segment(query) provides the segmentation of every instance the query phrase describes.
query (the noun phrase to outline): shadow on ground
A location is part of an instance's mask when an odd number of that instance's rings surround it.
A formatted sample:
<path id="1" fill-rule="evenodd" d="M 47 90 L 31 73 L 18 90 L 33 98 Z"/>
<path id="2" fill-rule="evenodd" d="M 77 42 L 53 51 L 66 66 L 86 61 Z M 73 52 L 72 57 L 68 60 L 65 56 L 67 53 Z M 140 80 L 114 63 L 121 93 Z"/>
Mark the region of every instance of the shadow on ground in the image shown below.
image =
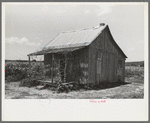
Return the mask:
<path id="1" fill-rule="evenodd" d="M 113 88 L 118 87 L 123 85 L 132 84 L 128 82 L 114 82 L 112 83 L 102 84 L 97 86 L 94 88 L 91 89 L 94 90 L 99 90 Z"/>

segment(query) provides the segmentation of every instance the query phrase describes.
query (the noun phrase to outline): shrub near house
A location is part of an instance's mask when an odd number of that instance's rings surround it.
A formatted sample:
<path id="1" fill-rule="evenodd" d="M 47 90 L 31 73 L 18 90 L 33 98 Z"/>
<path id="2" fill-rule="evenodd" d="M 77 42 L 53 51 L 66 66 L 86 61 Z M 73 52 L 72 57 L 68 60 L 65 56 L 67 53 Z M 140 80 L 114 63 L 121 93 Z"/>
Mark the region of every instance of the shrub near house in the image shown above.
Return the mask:
<path id="1" fill-rule="evenodd" d="M 27 69 L 28 69 L 27 65 L 23 64 L 18 64 L 20 65 L 16 64 L 8 63 L 5 67 L 5 80 L 6 78 L 7 82 L 14 81 L 18 81 L 23 79 L 26 78 L 27 74 Z"/>
<path id="2" fill-rule="evenodd" d="M 31 79 L 39 79 L 44 76 L 44 67 L 42 65 L 38 64 L 31 64 L 31 65 L 30 67 L 29 64 L 25 62 L 18 63 L 16 62 L 14 63 L 7 63 L 5 67 L 5 79 L 7 82 L 14 81 L 19 81 L 29 77 L 29 75 Z M 30 68 L 29 70 L 29 66 Z"/>

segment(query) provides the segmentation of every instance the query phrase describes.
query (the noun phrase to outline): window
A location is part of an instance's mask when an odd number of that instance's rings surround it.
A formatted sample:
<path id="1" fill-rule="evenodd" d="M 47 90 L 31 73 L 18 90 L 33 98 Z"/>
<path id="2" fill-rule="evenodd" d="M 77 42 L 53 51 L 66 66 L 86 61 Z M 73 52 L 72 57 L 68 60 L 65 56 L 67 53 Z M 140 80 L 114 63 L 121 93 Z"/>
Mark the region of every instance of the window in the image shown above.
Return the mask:
<path id="1" fill-rule="evenodd" d="M 122 60 L 118 60 L 118 62 L 119 68 L 123 68 L 122 64 Z"/>

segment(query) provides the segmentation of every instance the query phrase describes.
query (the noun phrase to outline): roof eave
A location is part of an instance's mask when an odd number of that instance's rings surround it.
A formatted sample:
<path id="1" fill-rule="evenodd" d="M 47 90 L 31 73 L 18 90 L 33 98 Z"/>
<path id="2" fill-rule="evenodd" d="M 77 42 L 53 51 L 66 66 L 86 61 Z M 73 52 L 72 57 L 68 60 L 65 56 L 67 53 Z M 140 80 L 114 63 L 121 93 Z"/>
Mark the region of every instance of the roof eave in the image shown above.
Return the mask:
<path id="1" fill-rule="evenodd" d="M 28 56 L 33 56 L 40 55 L 44 55 L 50 53 L 57 53 L 70 52 L 81 49 L 87 47 L 85 46 L 79 46 L 77 47 L 69 47 L 65 48 L 67 47 L 63 48 L 56 48 L 44 50 L 39 51 L 35 52 L 32 53 L 27 55 Z"/>

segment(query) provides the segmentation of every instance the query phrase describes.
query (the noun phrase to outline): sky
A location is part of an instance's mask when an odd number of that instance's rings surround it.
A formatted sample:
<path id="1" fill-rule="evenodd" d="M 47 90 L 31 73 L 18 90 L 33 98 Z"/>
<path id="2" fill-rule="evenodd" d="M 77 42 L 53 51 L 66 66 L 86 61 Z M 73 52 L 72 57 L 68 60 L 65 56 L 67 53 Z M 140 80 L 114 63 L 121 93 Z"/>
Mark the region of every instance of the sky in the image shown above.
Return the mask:
<path id="1" fill-rule="evenodd" d="M 141 3 L 135 4 L 137 3 L 131 4 L 132 3 L 127 4 L 119 3 L 120 4 L 114 3 L 104 3 L 98 2 L 100 3 L 27 3 L 4 3 L 5 17 L 5 24 L 5 59 L 14 60 L 26 60 L 29 58 L 26 55 L 41 49 L 60 33 L 66 31 L 75 30 L 93 27 L 97 26 L 101 23 L 105 23 L 109 26 L 111 33 L 113 37 L 116 42 L 126 55 L 128 57 L 126 61 L 144 61 L 144 44 L 145 38 L 144 31 L 144 22 L 145 22 L 144 18 L 145 4 Z"/>

